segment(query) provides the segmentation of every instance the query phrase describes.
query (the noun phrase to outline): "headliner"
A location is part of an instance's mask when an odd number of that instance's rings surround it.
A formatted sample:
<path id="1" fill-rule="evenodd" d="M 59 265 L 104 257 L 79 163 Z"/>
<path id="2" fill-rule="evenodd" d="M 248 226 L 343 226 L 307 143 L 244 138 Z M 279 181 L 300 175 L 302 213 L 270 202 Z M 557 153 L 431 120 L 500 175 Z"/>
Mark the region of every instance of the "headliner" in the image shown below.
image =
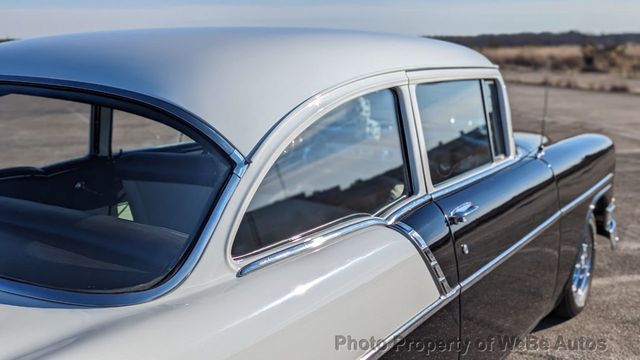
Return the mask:
<path id="1" fill-rule="evenodd" d="M 209 123 L 225 137 L 243 154 L 249 154 L 269 129 L 294 108 L 317 93 L 347 81 L 393 70 L 468 67 L 494 67 L 483 55 L 464 47 L 432 39 L 349 31 L 283 28 L 179 28 L 101 32 L 41 38 L 9 42 L 0 45 L 0 75 L 25 76 L 90 83 L 131 91 L 161 99 L 186 109 Z"/>

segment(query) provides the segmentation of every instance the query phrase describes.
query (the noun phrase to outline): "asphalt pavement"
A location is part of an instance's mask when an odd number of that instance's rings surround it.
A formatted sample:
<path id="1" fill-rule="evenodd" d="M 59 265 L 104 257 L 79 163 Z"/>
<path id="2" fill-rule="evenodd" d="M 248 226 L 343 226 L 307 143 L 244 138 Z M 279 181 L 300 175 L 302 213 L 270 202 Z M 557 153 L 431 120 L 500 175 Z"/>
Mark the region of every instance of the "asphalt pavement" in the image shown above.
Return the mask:
<path id="1" fill-rule="evenodd" d="M 617 251 L 611 251 L 607 237 L 599 237 L 596 241 L 596 263 L 590 298 L 586 309 L 576 318 L 566 321 L 550 316 L 544 319 L 530 335 L 530 346 L 525 346 L 510 355 L 508 360 L 525 359 L 640 359 L 640 206 L 640 110 L 640 96 L 636 95 L 561 89 L 550 89 L 546 134 L 553 140 L 573 135 L 590 132 L 606 134 L 614 140 L 617 152 L 616 161 L 615 193 L 618 206 L 616 211 L 621 241 Z M 544 88 L 535 86 L 509 85 L 508 89 L 515 129 L 539 130 L 543 110 Z M 540 345 L 545 338 L 551 345 L 542 350 Z M 592 341 L 602 346 L 590 346 Z"/>

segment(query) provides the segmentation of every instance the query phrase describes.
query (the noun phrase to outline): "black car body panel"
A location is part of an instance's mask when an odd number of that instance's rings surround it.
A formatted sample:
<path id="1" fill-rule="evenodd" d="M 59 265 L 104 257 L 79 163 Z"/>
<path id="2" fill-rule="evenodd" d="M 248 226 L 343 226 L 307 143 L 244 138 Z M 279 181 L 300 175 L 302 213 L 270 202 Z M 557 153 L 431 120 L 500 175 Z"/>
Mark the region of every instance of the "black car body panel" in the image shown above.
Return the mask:
<path id="1" fill-rule="evenodd" d="M 558 279 L 555 294 L 559 295 L 562 290 L 571 271 L 577 252 L 580 239 L 584 231 L 590 231 L 585 225 L 588 214 L 592 210 L 601 223 L 607 205 L 611 202 L 613 192 L 612 187 L 601 194 L 593 194 L 589 199 L 573 205 L 573 202 L 607 176 L 614 173 L 615 167 L 615 153 L 613 143 L 607 136 L 593 134 L 585 134 L 560 141 L 545 148 L 542 159 L 553 169 L 557 184 L 559 204 L 564 213 L 560 221 L 561 235 L 561 244 L 559 252 Z"/>
<path id="2" fill-rule="evenodd" d="M 489 359 L 505 356 L 516 339 L 526 334 L 547 314 L 554 308 L 569 276 L 577 251 L 580 236 L 585 229 L 585 219 L 589 211 L 603 212 L 603 208 L 611 199 L 612 190 L 606 188 L 598 193 L 588 193 L 589 189 L 614 171 L 613 147 L 610 139 L 599 135 L 584 135 L 568 139 L 544 148 L 544 153 L 539 151 L 541 135 L 517 132 L 515 138 L 520 157 L 511 165 L 458 190 L 444 195 L 411 212 L 400 220 L 421 236 L 437 260 L 449 284 L 460 288 L 460 296 L 435 313 L 430 319 L 416 328 L 384 355 L 385 359 L 401 358 L 422 345 L 440 341 L 451 345 L 454 339 L 467 340 L 483 340 L 494 344 L 491 352 L 472 346 L 432 352 L 431 357 L 445 359 Z M 447 215 L 464 201 L 479 206 L 462 224 L 448 222 Z M 485 271 L 495 259 L 509 252 L 536 229 L 546 222 L 550 223 L 492 271 Z"/>

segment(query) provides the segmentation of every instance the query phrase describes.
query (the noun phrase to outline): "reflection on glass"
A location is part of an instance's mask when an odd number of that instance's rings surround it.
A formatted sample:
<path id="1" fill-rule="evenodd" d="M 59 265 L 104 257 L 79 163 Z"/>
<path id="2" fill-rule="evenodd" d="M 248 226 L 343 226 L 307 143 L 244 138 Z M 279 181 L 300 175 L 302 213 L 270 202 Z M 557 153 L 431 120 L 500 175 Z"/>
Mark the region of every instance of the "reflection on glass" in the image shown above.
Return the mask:
<path id="1" fill-rule="evenodd" d="M 83 158 L 88 155 L 89 147 L 89 129 L 91 106 L 87 104 L 18 94 L 0 95 L 0 168 L 4 169 L 15 167 L 44 167 L 73 159 Z"/>
<path id="2" fill-rule="evenodd" d="M 347 216 L 362 213 L 373 213 L 404 195 L 408 190 L 398 122 L 397 103 L 393 91 L 386 90 L 363 96 L 343 104 L 318 120 L 293 141 L 289 145 L 270 170 L 261 184 L 244 217 L 232 250 L 233 256 L 239 256 Z"/>
<path id="3" fill-rule="evenodd" d="M 140 149 L 185 143 L 193 143 L 193 140 L 181 132 L 174 129 L 160 122 L 151 121 L 141 116 L 118 110 L 113 110 L 112 151 L 116 153 L 129 150 Z"/>
<path id="4" fill-rule="evenodd" d="M 490 163 L 492 159 L 488 128 L 485 116 L 480 81 L 471 80 L 469 81 L 454 81 L 419 85 L 416 91 L 423 131 L 428 154 L 431 179 L 434 184 L 438 184 L 485 164 Z"/>
<path id="5" fill-rule="evenodd" d="M 150 119 L 103 107 L 99 119 L 91 119 L 91 104 L 26 95 L 10 94 L 0 98 L 0 278 L 44 288 L 86 293 L 115 293 L 136 292 L 152 288 L 170 276 L 183 262 L 198 237 L 204 221 L 231 173 L 232 167 L 227 155 L 203 141 L 175 144 L 178 139 L 189 139 L 175 128 Z M 112 134 L 122 141 L 116 151 L 111 153 L 105 140 Z M 111 126 L 109 114 L 114 114 L 119 125 Z M 128 147 L 154 146 L 158 147 L 128 151 Z"/>

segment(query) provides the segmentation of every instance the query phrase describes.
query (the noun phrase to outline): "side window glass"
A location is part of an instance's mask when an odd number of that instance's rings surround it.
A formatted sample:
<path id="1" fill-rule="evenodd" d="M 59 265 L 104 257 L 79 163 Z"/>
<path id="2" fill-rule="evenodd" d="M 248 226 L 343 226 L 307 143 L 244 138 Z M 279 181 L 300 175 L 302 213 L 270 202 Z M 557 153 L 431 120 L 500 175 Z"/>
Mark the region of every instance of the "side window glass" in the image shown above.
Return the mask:
<path id="1" fill-rule="evenodd" d="M 505 140 L 506 136 L 501 113 L 498 88 L 497 84 L 495 80 L 485 80 L 483 83 L 483 88 L 487 118 L 491 127 L 493 150 L 494 157 L 503 157 L 507 155 Z"/>
<path id="2" fill-rule="evenodd" d="M 269 171 L 253 198 L 243 218 L 232 249 L 233 257 L 241 256 L 340 219 L 358 214 L 372 214 L 409 193 L 410 189 L 407 166 L 404 160 L 399 116 L 396 95 L 392 90 L 383 90 L 354 99 L 336 108 L 317 121 L 291 142 Z"/>
<path id="3" fill-rule="evenodd" d="M 192 143 L 194 141 L 181 132 L 159 122 L 151 121 L 148 119 L 137 115 L 117 110 L 113 110 L 113 117 L 112 151 L 116 153 L 124 151 L 141 149 L 157 147 L 169 145 L 175 145 L 183 143 Z"/>
<path id="4" fill-rule="evenodd" d="M 88 155 L 89 147 L 90 122 L 91 106 L 87 104 L 33 96 L 16 94 L 0 96 L 0 168 L 27 167 L 41 168 L 50 165 L 84 157 Z"/>
<path id="5" fill-rule="evenodd" d="M 416 91 L 423 133 L 429 160 L 429 167 L 432 183 L 437 185 L 486 164 L 492 162 L 491 143 L 484 109 L 481 82 L 476 80 L 443 82 L 418 85 Z"/>

